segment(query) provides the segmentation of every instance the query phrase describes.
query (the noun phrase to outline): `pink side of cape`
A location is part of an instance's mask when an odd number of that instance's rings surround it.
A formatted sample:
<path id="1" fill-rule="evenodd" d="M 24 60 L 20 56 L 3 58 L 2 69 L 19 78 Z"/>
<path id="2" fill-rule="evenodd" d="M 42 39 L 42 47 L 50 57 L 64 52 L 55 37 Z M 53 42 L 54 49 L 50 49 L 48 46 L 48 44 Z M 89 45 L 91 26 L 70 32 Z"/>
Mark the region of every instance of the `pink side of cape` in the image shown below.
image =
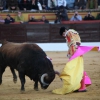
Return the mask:
<path id="1" fill-rule="evenodd" d="M 100 47 L 94 46 L 79 46 L 76 52 L 75 53 L 69 60 L 70 61 L 75 58 L 79 56 L 83 55 L 88 52 L 92 50 L 93 48 L 97 48 L 97 52 L 98 51 L 100 50 Z"/>

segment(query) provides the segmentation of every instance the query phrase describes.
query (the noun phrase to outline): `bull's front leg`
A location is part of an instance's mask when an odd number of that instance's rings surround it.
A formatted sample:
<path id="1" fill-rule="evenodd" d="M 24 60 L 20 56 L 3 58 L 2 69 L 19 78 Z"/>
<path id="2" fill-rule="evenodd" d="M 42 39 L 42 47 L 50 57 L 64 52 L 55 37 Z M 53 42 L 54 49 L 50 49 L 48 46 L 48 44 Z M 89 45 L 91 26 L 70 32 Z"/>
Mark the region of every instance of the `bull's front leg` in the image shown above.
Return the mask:
<path id="1" fill-rule="evenodd" d="M 38 91 L 38 80 L 35 80 L 34 86 L 34 90 Z"/>
<path id="2" fill-rule="evenodd" d="M 2 76 L 0 72 L 0 86 L 2 83 Z"/>
<path id="3" fill-rule="evenodd" d="M 25 91 L 24 85 L 25 83 L 25 74 L 23 72 L 19 72 L 19 76 L 21 83 L 21 91 Z"/>
<path id="4" fill-rule="evenodd" d="M 2 83 L 2 76 L 1 67 L 0 70 L 0 86 Z"/>
<path id="5" fill-rule="evenodd" d="M 16 83 L 17 81 L 17 76 L 14 69 L 10 67 L 10 69 L 13 75 L 13 82 Z"/>
<path id="6" fill-rule="evenodd" d="M 0 86 L 2 83 L 2 76 L 5 70 L 5 67 L 0 67 Z"/>

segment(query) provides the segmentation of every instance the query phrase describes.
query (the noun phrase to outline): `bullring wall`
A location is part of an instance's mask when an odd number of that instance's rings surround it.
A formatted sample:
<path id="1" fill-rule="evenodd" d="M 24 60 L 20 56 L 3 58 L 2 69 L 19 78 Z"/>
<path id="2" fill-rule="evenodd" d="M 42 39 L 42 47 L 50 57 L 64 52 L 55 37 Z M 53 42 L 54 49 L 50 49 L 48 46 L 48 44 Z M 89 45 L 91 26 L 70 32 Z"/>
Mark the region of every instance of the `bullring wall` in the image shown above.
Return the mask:
<path id="1" fill-rule="evenodd" d="M 78 31 L 82 40 L 82 42 L 100 42 L 100 20 L 96 20 L 98 21 L 88 21 L 72 22 L 69 21 L 63 22 L 60 24 L 35 24 L 37 23 L 33 24 L 9 24 L 11 25 L 0 24 L 0 40 L 5 39 L 12 42 L 24 42 L 41 43 L 61 43 L 65 42 L 65 39 L 59 35 L 59 28 L 62 26 L 64 26 L 68 28 L 69 29 L 74 29 Z"/>

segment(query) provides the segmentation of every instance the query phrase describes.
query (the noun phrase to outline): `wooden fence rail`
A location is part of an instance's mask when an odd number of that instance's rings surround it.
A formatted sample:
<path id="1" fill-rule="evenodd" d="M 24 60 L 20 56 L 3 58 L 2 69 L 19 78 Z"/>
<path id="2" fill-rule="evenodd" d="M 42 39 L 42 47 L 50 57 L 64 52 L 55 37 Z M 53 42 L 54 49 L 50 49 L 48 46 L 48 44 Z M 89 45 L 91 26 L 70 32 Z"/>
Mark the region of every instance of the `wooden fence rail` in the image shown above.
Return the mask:
<path id="1" fill-rule="evenodd" d="M 5 39 L 12 42 L 26 42 L 43 43 L 61 43 L 65 42 L 65 39 L 59 35 L 59 28 L 62 26 L 64 26 L 71 29 L 74 29 L 79 32 L 82 42 L 100 42 L 100 21 L 90 21 L 86 22 L 88 21 L 73 22 L 65 21 L 67 22 L 63 22 L 60 24 L 9 24 L 11 25 L 0 24 L 0 40 Z"/>

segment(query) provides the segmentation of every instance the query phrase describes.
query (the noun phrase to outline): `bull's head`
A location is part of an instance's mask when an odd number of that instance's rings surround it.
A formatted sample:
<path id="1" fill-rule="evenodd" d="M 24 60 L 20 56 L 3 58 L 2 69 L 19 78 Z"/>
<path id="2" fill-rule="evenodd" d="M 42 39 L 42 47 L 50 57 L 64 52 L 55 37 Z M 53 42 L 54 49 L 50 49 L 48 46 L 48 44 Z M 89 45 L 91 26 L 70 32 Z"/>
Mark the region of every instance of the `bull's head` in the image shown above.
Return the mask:
<path id="1" fill-rule="evenodd" d="M 55 74 L 58 74 L 56 70 L 56 73 L 53 68 L 53 65 L 50 59 L 46 57 L 44 58 L 42 58 L 38 60 L 38 64 L 37 65 L 39 66 L 40 70 L 38 68 L 39 77 L 39 81 L 41 85 L 42 89 L 47 89 L 50 84 L 54 79 L 55 78 Z M 44 70 L 41 70 L 42 69 Z"/>
<path id="2" fill-rule="evenodd" d="M 58 73 L 57 71 L 53 72 L 46 73 L 42 75 L 41 74 L 40 81 L 42 90 L 43 89 L 47 89 L 47 88 L 54 79 L 55 78 L 55 74 L 59 74 Z"/>

